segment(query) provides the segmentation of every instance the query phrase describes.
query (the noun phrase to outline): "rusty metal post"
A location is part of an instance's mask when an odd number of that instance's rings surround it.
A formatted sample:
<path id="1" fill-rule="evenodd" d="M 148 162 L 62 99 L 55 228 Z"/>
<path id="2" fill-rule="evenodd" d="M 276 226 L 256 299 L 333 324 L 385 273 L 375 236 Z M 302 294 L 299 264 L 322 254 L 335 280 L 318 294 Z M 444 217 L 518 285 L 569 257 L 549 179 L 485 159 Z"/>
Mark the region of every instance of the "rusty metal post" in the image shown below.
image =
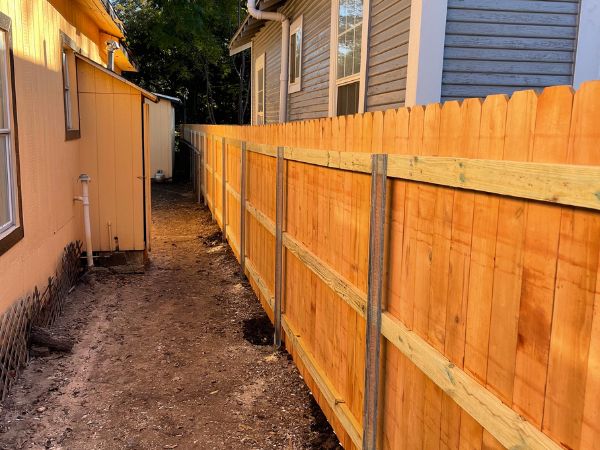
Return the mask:
<path id="1" fill-rule="evenodd" d="M 387 172 L 387 154 L 374 154 L 372 158 L 372 171 L 371 194 L 369 257 L 368 294 L 366 332 L 365 379 L 363 417 L 363 450 L 375 450 L 377 446 L 378 430 L 379 425 L 378 418 L 380 380 L 381 324 L 383 293 L 385 221 Z"/>
<path id="2" fill-rule="evenodd" d="M 241 169 L 240 192 L 240 250 L 239 248 L 241 271 L 242 275 L 245 275 L 245 264 L 246 242 L 246 201 L 247 193 L 246 195 L 247 171 L 247 160 L 246 141 L 241 142 Z"/>
<path id="3" fill-rule="evenodd" d="M 274 344 L 276 348 L 280 348 L 282 339 L 281 335 L 282 323 L 282 290 L 283 286 L 282 279 L 282 242 L 283 224 L 284 184 L 284 151 L 283 147 L 278 147 L 277 151 L 276 194 L 276 222 L 275 265 L 275 288 L 274 311 Z"/>

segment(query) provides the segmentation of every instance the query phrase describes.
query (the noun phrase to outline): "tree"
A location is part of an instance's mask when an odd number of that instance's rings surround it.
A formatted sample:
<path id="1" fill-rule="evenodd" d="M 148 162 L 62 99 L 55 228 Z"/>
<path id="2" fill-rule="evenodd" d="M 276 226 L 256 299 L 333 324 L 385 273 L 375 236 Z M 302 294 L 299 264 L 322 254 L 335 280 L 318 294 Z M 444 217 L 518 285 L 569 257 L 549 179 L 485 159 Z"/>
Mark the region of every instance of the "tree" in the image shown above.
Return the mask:
<path id="1" fill-rule="evenodd" d="M 126 29 L 125 43 L 130 50 L 139 72 L 126 74 L 130 80 L 151 91 L 179 97 L 184 101 L 184 121 L 200 123 L 247 123 L 249 117 L 248 108 L 248 76 L 246 69 L 246 55 L 229 56 L 227 45 L 239 23 L 242 14 L 240 0 L 114 0 L 114 6 Z"/>

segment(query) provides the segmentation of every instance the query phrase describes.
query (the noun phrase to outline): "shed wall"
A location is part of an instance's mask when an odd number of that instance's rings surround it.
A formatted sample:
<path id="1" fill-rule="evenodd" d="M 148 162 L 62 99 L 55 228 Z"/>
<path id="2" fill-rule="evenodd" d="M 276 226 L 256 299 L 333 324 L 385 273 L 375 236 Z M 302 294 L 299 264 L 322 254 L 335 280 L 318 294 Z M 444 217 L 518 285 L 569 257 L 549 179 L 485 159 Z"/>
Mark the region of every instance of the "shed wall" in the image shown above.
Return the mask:
<path id="1" fill-rule="evenodd" d="M 116 236 L 120 250 L 144 250 L 144 196 L 143 189 L 144 173 L 143 167 L 142 124 L 142 98 L 139 91 L 80 60 L 78 65 L 80 108 L 83 133 L 81 140 L 81 170 L 91 176 L 90 193 L 93 247 L 95 251 L 116 251 Z"/>
<path id="2" fill-rule="evenodd" d="M 170 101 L 162 99 L 157 103 L 146 100 L 149 107 L 150 130 L 149 128 L 150 142 L 151 168 L 150 173 L 153 178 L 158 170 L 163 170 L 167 178 L 171 178 L 173 171 L 173 158 L 175 125 L 174 120 L 174 110 Z"/>
<path id="3" fill-rule="evenodd" d="M 442 90 L 442 100 L 469 97 L 481 97 L 496 93 L 511 93 L 516 90 L 530 88 L 539 89 L 547 86 L 572 84 L 580 0 L 557 1 L 541 0 L 449 0 L 446 30 Z"/>

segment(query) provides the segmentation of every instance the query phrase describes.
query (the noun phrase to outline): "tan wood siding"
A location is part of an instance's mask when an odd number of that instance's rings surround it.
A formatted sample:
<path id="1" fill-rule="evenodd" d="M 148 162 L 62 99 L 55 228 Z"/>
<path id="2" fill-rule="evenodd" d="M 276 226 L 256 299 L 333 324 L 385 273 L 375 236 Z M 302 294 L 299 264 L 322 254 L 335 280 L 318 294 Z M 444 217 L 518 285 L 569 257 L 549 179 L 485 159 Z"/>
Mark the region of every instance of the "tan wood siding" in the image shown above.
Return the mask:
<path id="1" fill-rule="evenodd" d="M 0 11 L 11 18 L 17 112 L 24 233 L 24 238 L 0 257 L 0 312 L 5 311 L 14 301 L 32 290 L 35 285 L 43 286 L 55 271 L 66 244 L 83 237 L 81 204 L 73 201 L 74 195 L 81 195 L 81 187 L 77 180 L 81 170 L 79 163 L 80 140 L 65 141 L 65 128 L 62 73 L 60 55 L 62 32 L 75 42 L 83 54 L 100 63 L 101 56 L 98 26 L 82 11 L 77 2 L 69 0 L 38 1 L 0 0 Z"/>
<path id="2" fill-rule="evenodd" d="M 79 91 L 82 120 L 81 159 L 81 170 L 91 176 L 90 192 L 93 250 L 104 251 L 115 250 L 117 236 L 120 250 L 145 250 L 144 240 L 142 156 L 142 98 L 139 91 L 82 61 L 78 61 L 78 73 L 81 81 Z"/>
<path id="3" fill-rule="evenodd" d="M 146 99 L 146 102 L 149 106 L 150 113 L 149 117 L 150 123 L 150 143 L 151 165 L 150 175 L 154 178 L 158 170 L 163 170 L 166 178 L 172 178 L 173 160 L 174 132 L 174 109 L 170 100 L 161 99 L 157 104 Z"/>
<path id="4" fill-rule="evenodd" d="M 510 94 L 516 90 L 530 88 L 539 89 L 546 86 L 572 84 L 574 56 L 578 24 L 579 0 L 552 1 L 544 0 L 510 0 L 506 1 L 482 0 L 449 0 L 448 5 L 442 88 L 442 100 L 469 97 L 481 97 L 496 93 Z"/>
<path id="5" fill-rule="evenodd" d="M 405 100 L 408 51 L 408 43 L 410 24 L 410 0 L 372 0 L 367 79 L 367 94 L 366 109 L 370 111 L 381 110 L 403 106 Z"/>

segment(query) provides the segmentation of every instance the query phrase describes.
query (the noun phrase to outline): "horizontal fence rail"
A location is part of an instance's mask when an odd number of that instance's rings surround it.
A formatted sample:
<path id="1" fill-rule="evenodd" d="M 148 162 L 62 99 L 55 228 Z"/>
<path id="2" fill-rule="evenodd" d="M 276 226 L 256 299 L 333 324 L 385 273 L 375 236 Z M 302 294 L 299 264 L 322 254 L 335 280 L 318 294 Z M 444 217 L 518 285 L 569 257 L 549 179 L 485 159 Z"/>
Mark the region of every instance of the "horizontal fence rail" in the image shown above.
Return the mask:
<path id="1" fill-rule="evenodd" d="M 566 87 L 547 88 L 540 96 L 531 91 L 466 101 L 290 124 L 252 127 L 184 125 L 184 138 L 198 150 L 198 189 L 224 232 L 261 302 L 276 326 L 275 344 L 282 338 L 345 448 L 490 448 L 577 449 L 594 448 L 600 437 L 600 212 L 600 82 L 585 83 L 577 93 Z M 381 177 L 381 158 L 385 158 L 384 185 L 376 183 Z"/>

